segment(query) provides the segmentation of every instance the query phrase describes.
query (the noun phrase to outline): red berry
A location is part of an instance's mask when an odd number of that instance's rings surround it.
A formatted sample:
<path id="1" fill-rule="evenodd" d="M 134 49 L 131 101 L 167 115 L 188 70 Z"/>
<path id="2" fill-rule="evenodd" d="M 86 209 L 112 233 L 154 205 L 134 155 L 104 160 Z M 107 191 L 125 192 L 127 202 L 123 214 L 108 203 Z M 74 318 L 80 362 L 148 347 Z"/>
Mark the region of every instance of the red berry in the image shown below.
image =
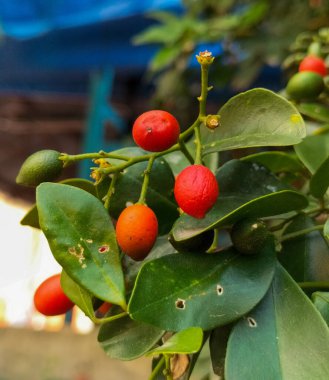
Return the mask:
<path id="1" fill-rule="evenodd" d="M 158 222 L 155 214 L 152 209 L 151 209 L 145 205 L 139 204 L 135 204 L 124 209 L 117 220 L 116 229 L 116 236 L 118 244 L 124 253 L 131 257 L 133 259 L 137 261 L 143 260 L 151 250 L 156 240 L 158 232 Z"/>
<path id="2" fill-rule="evenodd" d="M 179 124 L 175 117 L 166 111 L 158 110 L 152 110 L 142 114 L 135 120 L 132 131 L 133 138 L 136 144 L 147 151 L 156 152 L 164 151 L 169 148 L 177 142 L 180 132 Z"/>
<path id="3" fill-rule="evenodd" d="M 202 165 L 192 165 L 187 167 L 177 176 L 174 189 L 174 194 L 179 207 L 186 213 L 196 218 L 203 218 L 207 212 L 212 208 L 216 201 L 219 193 L 219 189 L 218 184 L 214 175 L 208 168 Z"/>
<path id="4" fill-rule="evenodd" d="M 63 314 L 70 310 L 74 305 L 74 304 L 65 294 L 62 289 L 60 282 L 60 274 L 56 274 L 48 278 L 43 282 L 39 286 L 36 291 L 34 295 L 34 304 L 36 309 L 41 313 L 47 316 L 53 316 Z"/>
<path id="5" fill-rule="evenodd" d="M 326 76 L 327 74 L 327 69 L 324 60 L 318 57 L 314 56 L 306 56 L 301 62 L 299 66 L 299 72 L 305 71 L 309 71 L 317 73 L 321 75 L 322 76 Z"/>

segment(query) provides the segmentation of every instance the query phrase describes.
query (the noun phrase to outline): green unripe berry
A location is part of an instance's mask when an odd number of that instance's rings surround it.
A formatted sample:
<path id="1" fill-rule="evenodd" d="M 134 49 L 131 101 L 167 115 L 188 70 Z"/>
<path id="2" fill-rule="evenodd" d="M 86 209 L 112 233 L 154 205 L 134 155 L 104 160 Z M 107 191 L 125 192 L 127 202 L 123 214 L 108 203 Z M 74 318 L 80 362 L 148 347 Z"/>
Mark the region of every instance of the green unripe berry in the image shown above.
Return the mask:
<path id="1" fill-rule="evenodd" d="M 43 182 L 55 180 L 61 174 L 63 167 L 63 161 L 59 160 L 60 153 L 54 150 L 42 150 L 32 154 L 26 159 L 22 165 L 16 178 L 16 183 L 21 185 L 34 187 L 38 185 Z"/>
<path id="2" fill-rule="evenodd" d="M 195 253 L 203 253 L 207 251 L 213 243 L 214 237 L 214 230 L 209 230 L 204 232 L 189 239 L 180 241 L 175 240 L 172 234 L 170 234 L 168 240 L 172 245 L 178 252 Z"/>
<path id="3" fill-rule="evenodd" d="M 244 219 L 234 224 L 231 230 L 231 239 L 235 249 L 239 252 L 243 254 L 249 255 L 258 253 L 262 248 L 269 235 L 269 232 L 266 225 L 262 220 L 249 218 L 248 219 Z"/>
<path id="4" fill-rule="evenodd" d="M 320 94 L 324 89 L 324 82 L 322 76 L 314 72 L 307 71 L 303 71 L 297 73 L 291 77 L 286 87 L 286 91 L 289 97 L 294 100 L 298 101 L 305 100 L 315 100 Z"/>

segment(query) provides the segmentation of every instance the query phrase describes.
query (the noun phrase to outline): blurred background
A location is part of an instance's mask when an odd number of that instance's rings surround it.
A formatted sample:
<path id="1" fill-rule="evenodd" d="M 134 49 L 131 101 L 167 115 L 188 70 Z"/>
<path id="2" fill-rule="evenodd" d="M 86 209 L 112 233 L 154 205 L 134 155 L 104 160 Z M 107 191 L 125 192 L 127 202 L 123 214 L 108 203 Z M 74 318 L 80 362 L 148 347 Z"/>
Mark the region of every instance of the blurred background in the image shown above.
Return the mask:
<path id="1" fill-rule="evenodd" d="M 254 87 L 265 87 L 278 92 L 284 87 L 287 73 L 281 69 L 281 64 L 290 51 L 298 52 L 299 47 L 294 45 L 298 35 L 312 32 L 329 25 L 329 0 L 290 0 L 252 0 L 248 1 L 228 0 L 138 0 L 0 0 L 0 232 L 2 241 L 0 279 L 0 380 L 54 380 L 143 379 L 149 371 L 143 360 L 132 363 L 119 363 L 107 358 L 97 345 L 95 328 L 77 308 L 67 316 L 46 318 L 35 311 L 32 302 L 34 291 L 41 281 L 60 270 L 39 230 L 19 225 L 21 219 L 34 202 L 34 189 L 16 186 L 15 178 L 24 159 L 37 150 L 52 149 L 72 154 L 102 150 L 113 150 L 131 144 L 130 131 L 133 121 L 139 114 L 152 108 L 164 109 L 173 113 L 180 121 L 182 129 L 186 129 L 198 113 L 199 71 L 194 57 L 199 51 L 210 50 L 216 57 L 215 65 L 211 69 L 210 79 L 215 88 L 211 93 L 208 111 L 215 113 L 226 100 L 238 92 Z M 89 162 L 85 164 L 69 168 L 61 179 L 78 176 L 89 178 Z"/>

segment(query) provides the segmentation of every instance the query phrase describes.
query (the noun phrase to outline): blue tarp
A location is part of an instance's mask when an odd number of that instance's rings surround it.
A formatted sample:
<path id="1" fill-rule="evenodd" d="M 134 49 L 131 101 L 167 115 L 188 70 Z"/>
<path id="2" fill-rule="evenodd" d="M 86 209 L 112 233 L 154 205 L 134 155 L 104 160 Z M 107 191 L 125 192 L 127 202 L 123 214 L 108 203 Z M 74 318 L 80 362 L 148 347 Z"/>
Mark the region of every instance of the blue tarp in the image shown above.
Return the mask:
<path id="1" fill-rule="evenodd" d="M 131 41 L 134 36 L 154 22 L 145 17 L 145 13 L 155 10 L 171 10 L 179 13 L 183 9 L 179 0 L 65 0 L 0 0 L 0 21 L 5 36 L 0 43 L 0 90 L 47 91 L 66 91 L 81 92 L 86 90 L 88 74 L 91 70 L 108 66 L 130 70 L 143 70 L 156 50 L 157 46 L 134 46 Z"/>

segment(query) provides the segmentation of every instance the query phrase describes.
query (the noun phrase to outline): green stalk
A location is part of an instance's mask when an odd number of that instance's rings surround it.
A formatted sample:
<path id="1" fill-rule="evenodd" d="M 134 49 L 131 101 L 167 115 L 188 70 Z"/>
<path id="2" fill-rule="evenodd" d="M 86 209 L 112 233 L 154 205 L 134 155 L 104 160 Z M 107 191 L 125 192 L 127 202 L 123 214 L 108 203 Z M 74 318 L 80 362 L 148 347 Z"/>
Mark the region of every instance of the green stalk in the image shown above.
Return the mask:
<path id="1" fill-rule="evenodd" d="M 326 290 L 324 289 L 329 289 L 329 282 L 299 282 L 298 285 L 303 289 L 321 289 Z"/>
<path id="2" fill-rule="evenodd" d="M 165 363 L 165 372 L 166 380 L 173 380 L 172 371 L 171 373 L 170 363 L 171 355 L 165 354 L 164 353 Z"/>
<path id="3" fill-rule="evenodd" d="M 144 172 L 144 177 L 141 191 L 139 199 L 137 203 L 143 204 L 147 203 L 145 202 L 146 198 L 147 190 L 149 182 L 149 178 L 151 173 L 152 168 L 155 158 L 153 155 L 149 160 L 146 170 Z"/>
<path id="4" fill-rule="evenodd" d="M 60 160 L 64 161 L 65 166 L 66 166 L 75 162 L 80 161 L 85 159 L 89 159 L 108 158 L 117 159 L 125 161 L 129 161 L 130 157 L 121 155 L 119 154 L 111 153 L 107 153 L 103 151 L 101 151 L 97 153 L 86 153 L 74 155 L 70 155 L 62 153 L 59 158 Z"/>
<path id="5" fill-rule="evenodd" d="M 291 233 L 287 234 L 282 237 L 280 241 L 283 242 L 289 240 L 294 239 L 312 232 L 314 231 L 323 230 L 324 226 L 323 224 L 321 225 L 319 225 L 304 229 Z"/>
<path id="6" fill-rule="evenodd" d="M 153 371 L 148 380 L 152 380 L 156 379 L 157 376 L 161 368 L 164 366 L 165 362 L 165 357 L 163 356 L 159 361 Z"/>
<path id="7" fill-rule="evenodd" d="M 110 203 L 111 197 L 113 194 L 115 190 L 115 185 L 119 175 L 118 171 L 117 173 L 114 173 L 112 178 L 111 181 L 108 191 L 105 197 L 104 208 L 105 206 L 106 210 L 109 210 Z"/>
<path id="8" fill-rule="evenodd" d="M 114 320 L 122 318 L 128 315 L 128 313 L 127 312 L 123 312 L 116 315 L 108 317 L 102 318 L 95 318 L 97 317 L 92 318 L 92 321 L 97 324 L 103 324 L 107 322 L 110 322 Z"/>

